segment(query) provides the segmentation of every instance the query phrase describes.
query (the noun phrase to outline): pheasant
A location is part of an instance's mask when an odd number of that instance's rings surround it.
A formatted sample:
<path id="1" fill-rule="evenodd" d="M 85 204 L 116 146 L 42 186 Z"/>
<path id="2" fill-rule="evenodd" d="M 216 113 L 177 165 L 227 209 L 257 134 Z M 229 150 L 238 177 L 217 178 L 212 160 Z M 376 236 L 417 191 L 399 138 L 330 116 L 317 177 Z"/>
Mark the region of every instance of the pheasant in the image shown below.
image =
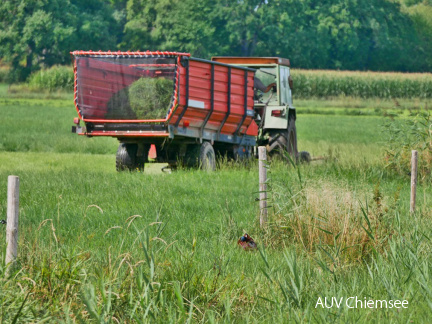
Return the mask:
<path id="1" fill-rule="evenodd" d="M 246 233 L 238 240 L 237 244 L 242 248 L 245 250 L 253 250 L 257 249 L 257 245 L 251 237 Z"/>

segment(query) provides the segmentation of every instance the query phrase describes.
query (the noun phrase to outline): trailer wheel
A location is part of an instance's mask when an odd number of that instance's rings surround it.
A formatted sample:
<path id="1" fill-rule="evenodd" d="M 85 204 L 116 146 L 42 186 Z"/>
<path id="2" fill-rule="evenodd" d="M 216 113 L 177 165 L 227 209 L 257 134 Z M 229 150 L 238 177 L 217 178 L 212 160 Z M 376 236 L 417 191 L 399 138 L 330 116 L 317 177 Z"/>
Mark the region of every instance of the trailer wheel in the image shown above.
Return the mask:
<path id="1" fill-rule="evenodd" d="M 216 157 L 215 152 L 212 145 L 208 142 L 203 142 L 200 149 L 199 158 L 199 165 L 202 170 L 209 171 L 215 171 L 216 167 Z"/>
<path id="2" fill-rule="evenodd" d="M 138 170 L 143 171 L 145 163 L 147 152 L 145 147 L 141 156 L 137 156 L 138 150 L 138 144 L 133 144 L 120 143 L 117 151 L 116 158 L 116 170 L 119 171 L 126 171 L 124 170 L 133 171 Z"/>

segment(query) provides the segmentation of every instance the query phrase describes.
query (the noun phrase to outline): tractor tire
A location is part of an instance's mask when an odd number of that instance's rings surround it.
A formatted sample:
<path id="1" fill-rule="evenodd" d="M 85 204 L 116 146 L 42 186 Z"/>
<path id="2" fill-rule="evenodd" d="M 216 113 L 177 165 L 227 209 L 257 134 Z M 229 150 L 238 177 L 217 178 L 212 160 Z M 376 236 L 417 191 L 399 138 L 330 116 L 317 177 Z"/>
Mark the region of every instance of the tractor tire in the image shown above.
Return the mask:
<path id="1" fill-rule="evenodd" d="M 295 119 L 291 118 L 289 121 L 288 132 L 288 143 L 287 150 L 290 155 L 294 158 L 298 157 L 297 137 L 296 130 Z"/>
<path id="2" fill-rule="evenodd" d="M 215 171 L 216 169 L 216 157 L 215 152 L 211 143 L 207 142 L 203 142 L 200 148 L 199 157 L 199 161 L 198 159 L 200 169 L 206 171 Z"/>
<path id="3" fill-rule="evenodd" d="M 284 158 L 286 153 L 290 154 L 295 160 L 298 155 L 296 129 L 295 124 L 295 120 L 290 118 L 289 124 L 287 130 L 276 131 L 272 131 L 269 135 L 269 142 L 267 146 L 267 150 L 270 155 L 279 155 Z"/>
<path id="4" fill-rule="evenodd" d="M 298 162 L 301 163 L 310 163 L 312 159 L 310 153 L 306 151 L 300 151 L 298 155 Z"/>
<path id="5" fill-rule="evenodd" d="M 287 132 L 285 131 L 282 131 L 278 132 L 272 132 L 269 137 L 269 143 L 267 146 L 267 150 L 270 155 L 277 155 L 277 154 L 281 155 L 286 151 L 287 145 Z"/>
<path id="6" fill-rule="evenodd" d="M 137 171 L 135 170 L 143 171 L 145 163 L 146 157 L 147 152 L 145 148 L 142 156 L 137 156 L 138 150 L 138 144 L 120 143 L 117 151 L 116 158 L 116 170 L 119 171 Z"/>

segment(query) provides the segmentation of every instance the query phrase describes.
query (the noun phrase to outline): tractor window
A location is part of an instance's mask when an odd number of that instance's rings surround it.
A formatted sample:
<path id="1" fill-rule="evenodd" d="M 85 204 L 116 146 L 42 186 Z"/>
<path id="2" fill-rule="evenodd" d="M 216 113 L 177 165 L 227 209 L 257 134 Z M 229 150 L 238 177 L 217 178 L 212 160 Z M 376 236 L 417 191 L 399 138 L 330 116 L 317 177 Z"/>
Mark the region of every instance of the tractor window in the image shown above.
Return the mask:
<path id="1" fill-rule="evenodd" d="M 255 100 L 261 103 L 272 103 L 277 102 L 276 84 L 277 76 L 277 72 L 276 68 L 270 67 L 272 68 L 261 68 L 256 71 L 255 76 L 254 84 L 255 92 Z"/>
<path id="2" fill-rule="evenodd" d="M 288 67 L 284 66 L 280 66 L 280 88 L 279 86 L 280 92 L 280 101 L 281 105 L 287 105 L 291 103 L 291 90 L 289 84 L 289 79 L 290 71 Z"/>

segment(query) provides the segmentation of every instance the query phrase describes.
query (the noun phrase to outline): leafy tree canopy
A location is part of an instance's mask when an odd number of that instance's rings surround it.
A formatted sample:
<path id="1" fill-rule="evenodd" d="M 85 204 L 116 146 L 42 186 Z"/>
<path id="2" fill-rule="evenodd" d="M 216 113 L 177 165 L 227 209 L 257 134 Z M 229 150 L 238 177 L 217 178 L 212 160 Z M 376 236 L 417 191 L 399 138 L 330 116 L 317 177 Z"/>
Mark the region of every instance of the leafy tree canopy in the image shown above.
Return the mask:
<path id="1" fill-rule="evenodd" d="M 11 64 L 15 79 L 21 80 L 40 67 L 69 63 L 69 51 L 79 49 L 106 50 L 168 50 L 189 52 L 196 57 L 209 58 L 214 55 L 263 56 L 280 56 L 290 58 L 295 67 L 367 70 L 431 71 L 432 65 L 432 0 L 274 0 L 55 0 L 3 0 L 0 4 L 0 59 Z"/>
<path id="2" fill-rule="evenodd" d="M 11 63 L 14 79 L 21 80 L 25 78 L 33 71 L 41 66 L 51 66 L 55 64 L 64 64 L 70 61 L 69 51 L 80 48 L 107 49 L 116 47 L 116 33 L 117 24 L 113 17 L 113 9 L 103 1 L 97 0 L 77 0 L 73 1 L 65 0 L 3 0 L 0 5 L 0 55 L 4 60 Z"/>

